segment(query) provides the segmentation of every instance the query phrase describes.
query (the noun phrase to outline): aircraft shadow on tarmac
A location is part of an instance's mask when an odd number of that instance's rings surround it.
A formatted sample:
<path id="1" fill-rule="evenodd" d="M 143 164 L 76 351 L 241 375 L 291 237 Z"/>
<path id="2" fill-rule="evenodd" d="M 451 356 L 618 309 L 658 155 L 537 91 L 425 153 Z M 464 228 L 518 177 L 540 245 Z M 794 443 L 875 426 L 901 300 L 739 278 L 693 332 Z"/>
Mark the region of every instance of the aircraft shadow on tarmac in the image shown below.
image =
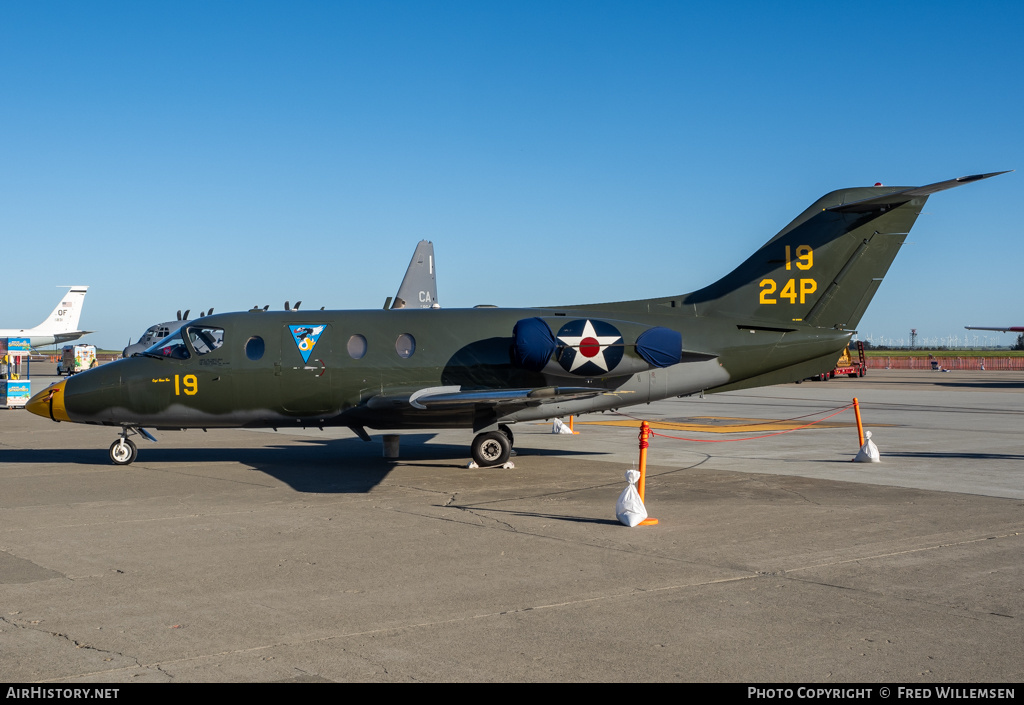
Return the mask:
<path id="1" fill-rule="evenodd" d="M 984 453 L 944 452 L 886 452 L 883 456 L 890 457 L 898 457 L 928 459 L 959 459 L 982 460 L 1013 460 L 1020 461 L 1024 460 L 1024 455 L 1020 454 Z"/>
<path id="2" fill-rule="evenodd" d="M 936 386 L 946 387 L 978 389 L 982 390 L 987 389 L 1019 389 L 1024 390 L 1024 381 L 981 381 L 977 382 L 936 382 Z"/>
<path id="3" fill-rule="evenodd" d="M 616 519 L 596 519 L 598 518 L 524 511 L 494 509 L 471 505 L 446 505 L 458 509 L 467 509 L 479 514 L 505 514 L 517 517 L 526 517 L 588 524 L 609 525 L 617 525 L 621 523 Z"/>
<path id="4" fill-rule="evenodd" d="M 102 448 L 34 449 L 0 449 L 0 463 L 42 463 L 76 465 L 105 466 L 113 471 L 128 473 L 170 469 L 167 465 L 189 465 L 201 470 L 204 464 L 237 463 L 252 471 L 265 473 L 299 492 L 320 493 L 367 493 L 382 481 L 395 466 L 450 467 L 452 472 L 465 468 L 468 461 L 465 444 L 428 443 L 436 434 L 403 434 L 399 460 L 383 458 L 383 443 L 379 440 L 368 443 L 356 438 L 324 439 L 297 438 L 292 443 L 240 448 L 220 447 L 182 448 L 169 445 L 146 443 L 140 446 L 139 460 L 128 468 L 111 465 L 107 450 Z M 522 448 L 517 458 L 536 456 L 600 455 L 602 453 L 571 450 Z"/>

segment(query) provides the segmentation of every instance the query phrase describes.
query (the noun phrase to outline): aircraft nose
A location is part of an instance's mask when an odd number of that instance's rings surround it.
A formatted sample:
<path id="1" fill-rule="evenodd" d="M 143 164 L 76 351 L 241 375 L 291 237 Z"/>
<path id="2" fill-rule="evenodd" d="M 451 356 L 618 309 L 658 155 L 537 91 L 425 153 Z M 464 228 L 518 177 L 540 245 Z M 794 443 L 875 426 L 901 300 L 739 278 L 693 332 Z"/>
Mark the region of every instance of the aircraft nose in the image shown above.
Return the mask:
<path id="1" fill-rule="evenodd" d="M 67 380 L 63 380 L 37 393 L 26 403 L 25 408 L 32 413 L 56 421 L 70 421 L 65 409 L 64 398 L 64 391 Z"/>

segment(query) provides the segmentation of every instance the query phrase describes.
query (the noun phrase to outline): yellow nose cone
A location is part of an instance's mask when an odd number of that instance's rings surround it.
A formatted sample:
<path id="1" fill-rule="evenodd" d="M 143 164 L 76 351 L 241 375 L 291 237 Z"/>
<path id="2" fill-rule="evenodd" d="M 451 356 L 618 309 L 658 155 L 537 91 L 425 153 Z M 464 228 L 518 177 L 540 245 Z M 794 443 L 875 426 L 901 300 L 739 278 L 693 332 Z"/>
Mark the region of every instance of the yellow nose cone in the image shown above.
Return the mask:
<path id="1" fill-rule="evenodd" d="M 57 421 L 70 421 L 65 409 L 64 398 L 64 391 L 67 380 L 63 380 L 34 395 L 26 404 L 25 408 L 34 414 Z"/>

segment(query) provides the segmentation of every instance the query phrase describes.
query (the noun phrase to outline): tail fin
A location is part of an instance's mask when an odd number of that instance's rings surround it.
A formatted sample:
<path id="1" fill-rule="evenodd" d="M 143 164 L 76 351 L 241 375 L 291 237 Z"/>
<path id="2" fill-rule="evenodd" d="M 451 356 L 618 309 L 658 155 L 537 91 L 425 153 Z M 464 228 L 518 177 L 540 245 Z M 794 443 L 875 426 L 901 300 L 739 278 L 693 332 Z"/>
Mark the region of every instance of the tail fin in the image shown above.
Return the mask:
<path id="1" fill-rule="evenodd" d="M 56 334 L 77 331 L 84 301 L 88 286 L 71 286 L 60 302 L 47 319 L 36 328 L 46 330 L 46 332 Z"/>
<path id="2" fill-rule="evenodd" d="M 752 325 L 759 323 L 781 329 L 800 322 L 820 327 L 850 330 L 856 327 L 930 194 L 1007 172 L 997 172 L 960 178 L 920 187 L 873 187 L 841 189 L 822 197 L 731 273 L 713 284 L 686 296 L 683 304 L 693 305 L 698 315 L 723 314 L 749 318 Z"/>
<path id="3" fill-rule="evenodd" d="M 422 239 L 417 245 L 404 278 L 396 295 L 394 305 L 390 308 L 438 308 L 433 243 Z"/>

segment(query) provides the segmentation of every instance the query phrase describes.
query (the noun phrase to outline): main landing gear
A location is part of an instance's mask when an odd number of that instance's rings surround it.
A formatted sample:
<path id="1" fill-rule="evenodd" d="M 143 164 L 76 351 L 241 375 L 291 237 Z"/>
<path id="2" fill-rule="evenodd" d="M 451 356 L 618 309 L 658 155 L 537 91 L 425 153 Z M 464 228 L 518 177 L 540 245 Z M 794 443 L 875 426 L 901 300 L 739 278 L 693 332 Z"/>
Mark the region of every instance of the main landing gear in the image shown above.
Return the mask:
<path id="1" fill-rule="evenodd" d="M 474 438 L 471 447 L 471 454 L 474 462 L 480 467 L 490 467 L 504 465 L 512 454 L 512 446 L 514 442 L 514 436 L 508 425 L 500 424 L 497 431 L 487 432 L 479 434 Z"/>
<path id="2" fill-rule="evenodd" d="M 123 426 L 121 437 L 110 446 L 109 451 L 109 455 L 112 462 L 116 465 L 128 465 L 135 461 L 138 455 L 138 450 L 134 442 L 127 437 L 133 434 L 142 436 L 155 443 L 156 439 L 148 432 L 140 427 L 132 426 Z"/>

